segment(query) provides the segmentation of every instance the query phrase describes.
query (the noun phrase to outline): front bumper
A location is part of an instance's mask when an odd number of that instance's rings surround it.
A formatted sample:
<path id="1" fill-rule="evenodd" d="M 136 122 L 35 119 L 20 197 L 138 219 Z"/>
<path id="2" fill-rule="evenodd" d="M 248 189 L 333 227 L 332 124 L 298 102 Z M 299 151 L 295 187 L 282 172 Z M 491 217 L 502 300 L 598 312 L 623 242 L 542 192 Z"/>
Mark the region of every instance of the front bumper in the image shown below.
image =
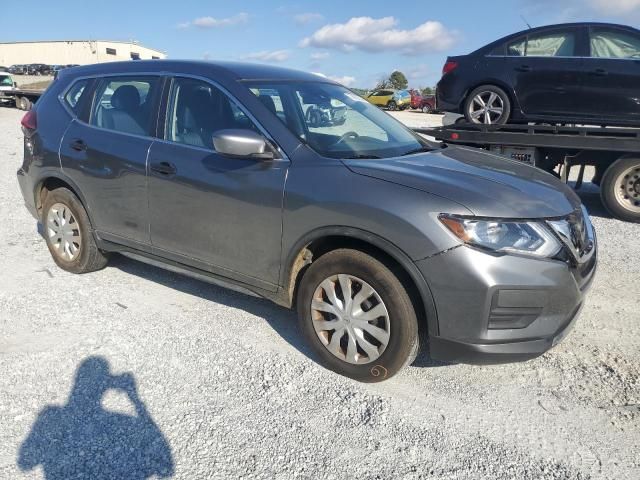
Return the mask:
<path id="1" fill-rule="evenodd" d="M 462 246 L 416 263 L 433 293 L 438 319 L 437 334 L 430 336 L 430 353 L 433 359 L 451 362 L 475 364 L 490 364 L 529 360 L 542 354 L 560 342 L 574 327 L 584 302 L 584 297 L 595 275 L 597 259 L 595 253 L 587 264 L 574 267 L 566 262 L 555 260 L 544 260 L 508 255 L 493 255 L 466 246 Z"/>

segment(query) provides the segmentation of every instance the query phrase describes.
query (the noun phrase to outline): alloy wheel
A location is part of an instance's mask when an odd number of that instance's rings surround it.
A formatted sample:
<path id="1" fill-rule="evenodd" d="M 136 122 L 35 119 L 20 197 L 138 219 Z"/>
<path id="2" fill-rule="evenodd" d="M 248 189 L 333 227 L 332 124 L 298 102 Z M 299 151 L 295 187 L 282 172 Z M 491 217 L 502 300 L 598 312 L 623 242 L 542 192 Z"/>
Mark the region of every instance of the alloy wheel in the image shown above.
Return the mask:
<path id="1" fill-rule="evenodd" d="M 50 242 L 56 255 L 63 260 L 68 261 L 72 261 L 76 259 L 80 253 L 82 241 L 80 227 L 70 208 L 61 203 L 56 203 L 48 210 L 46 225 L 46 231 Z"/>
<path id="2" fill-rule="evenodd" d="M 473 123 L 484 124 L 495 124 L 503 114 L 504 110 L 504 101 L 497 93 L 490 91 L 478 93 L 472 100 L 469 107 L 469 115 Z"/>
<path id="3" fill-rule="evenodd" d="M 368 364 L 378 359 L 386 349 L 390 338 L 390 321 L 387 309 L 378 292 L 368 283 L 357 277 L 345 274 L 337 274 L 325 279 L 315 290 L 311 306 L 311 313 L 314 330 L 326 349 L 338 358 L 352 364 Z"/>

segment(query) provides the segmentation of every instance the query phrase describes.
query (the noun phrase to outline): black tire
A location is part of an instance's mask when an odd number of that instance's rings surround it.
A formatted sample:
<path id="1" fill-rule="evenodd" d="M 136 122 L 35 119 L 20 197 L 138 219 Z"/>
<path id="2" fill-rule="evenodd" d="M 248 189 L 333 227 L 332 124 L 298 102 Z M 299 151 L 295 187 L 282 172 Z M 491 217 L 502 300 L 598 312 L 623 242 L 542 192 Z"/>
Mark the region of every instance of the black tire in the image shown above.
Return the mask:
<path id="1" fill-rule="evenodd" d="M 505 124 L 509 121 L 511 114 L 511 104 L 508 94 L 502 89 L 493 85 L 483 85 L 473 90 L 467 97 L 464 103 L 464 115 L 468 123 L 487 123 L 485 122 L 479 122 L 472 117 L 472 109 L 473 99 L 479 95 L 486 96 L 490 96 L 493 92 L 499 97 L 502 104 L 502 112 L 500 116 L 492 119 L 491 123 L 500 125 Z"/>
<path id="2" fill-rule="evenodd" d="M 44 236 L 49 250 L 56 264 L 62 269 L 72 273 L 82 274 L 99 270 L 105 267 L 108 262 L 108 256 L 97 247 L 93 230 L 86 212 L 78 198 L 69 190 L 65 188 L 58 188 L 49 193 L 44 201 L 42 219 L 44 227 Z M 56 204 L 62 204 L 71 211 L 82 240 L 79 246 L 79 252 L 75 258 L 71 260 L 64 259 L 55 247 L 49 233 L 47 221 L 50 210 Z"/>
<path id="3" fill-rule="evenodd" d="M 640 223 L 640 158 L 627 158 L 619 159 L 606 169 L 601 181 L 600 192 L 602 202 L 608 211 L 615 217 L 622 220 L 630 222 Z"/>
<path id="4" fill-rule="evenodd" d="M 299 286 L 296 298 L 300 329 L 324 366 L 333 371 L 358 381 L 371 383 L 383 381 L 391 377 L 415 359 L 419 350 L 418 322 L 414 307 L 408 294 L 398 277 L 389 267 L 372 257 L 360 251 L 348 249 L 338 249 L 322 256 L 310 265 L 304 274 Z M 313 326 L 311 306 L 315 291 L 324 280 L 338 274 L 345 274 L 354 276 L 368 283 L 379 295 L 386 307 L 389 317 L 389 340 L 386 348 L 379 357 L 370 363 L 362 364 L 349 363 L 330 352 L 320 339 Z"/>
<path id="5" fill-rule="evenodd" d="M 433 110 L 430 105 L 424 105 L 422 108 L 422 112 L 426 114 L 430 114 L 433 113 Z"/>
<path id="6" fill-rule="evenodd" d="M 397 105 L 395 101 L 389 101 L 387 105 L 387 109 L 391 111 L 393 111 L 397 110 Z"/>

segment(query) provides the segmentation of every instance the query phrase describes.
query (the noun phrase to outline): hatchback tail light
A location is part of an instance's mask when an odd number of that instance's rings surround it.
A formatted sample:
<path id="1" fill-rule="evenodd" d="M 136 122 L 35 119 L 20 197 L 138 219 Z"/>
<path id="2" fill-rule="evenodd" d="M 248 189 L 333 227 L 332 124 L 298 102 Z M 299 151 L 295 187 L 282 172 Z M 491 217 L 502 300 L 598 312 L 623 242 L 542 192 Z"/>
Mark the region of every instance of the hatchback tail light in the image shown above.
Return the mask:
<path id="1" fill-rule="evenodd" d="M 445 64 L 442 71 L 442 74 L 445 75 L 451 72 L 457 68 L 458 66 L 458 62 L 454 61 L 448 60 Z"/>
<path id="2" fill-rule="evenodd" d="M 36 111 L 34 110 L 29 110 L 23 117 L 21 121 L 21 124 L 25 129 L 30 130 L 35 130 L 37 127 L 37 118 Z"/>

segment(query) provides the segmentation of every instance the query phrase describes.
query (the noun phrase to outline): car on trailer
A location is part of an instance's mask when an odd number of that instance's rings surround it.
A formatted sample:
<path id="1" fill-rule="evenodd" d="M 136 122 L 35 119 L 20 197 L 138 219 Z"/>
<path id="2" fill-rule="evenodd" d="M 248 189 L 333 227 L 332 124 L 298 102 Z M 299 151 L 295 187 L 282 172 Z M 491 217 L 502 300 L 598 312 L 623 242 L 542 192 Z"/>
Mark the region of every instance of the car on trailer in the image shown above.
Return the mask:
<path id="1" fill-rule="evenodd" d="M 496 124 L 538 122 L 548 123 L 640 126 L 640 69 L 640 31 L 630 26 L 601 23 L 570 23 L 529 29 L 500 39 L 467 55 L 448 57 L 443 68 L 443 75 L 437 86 L 437 105 L 440 110 L 463 114 L 469 123 Z"/>

